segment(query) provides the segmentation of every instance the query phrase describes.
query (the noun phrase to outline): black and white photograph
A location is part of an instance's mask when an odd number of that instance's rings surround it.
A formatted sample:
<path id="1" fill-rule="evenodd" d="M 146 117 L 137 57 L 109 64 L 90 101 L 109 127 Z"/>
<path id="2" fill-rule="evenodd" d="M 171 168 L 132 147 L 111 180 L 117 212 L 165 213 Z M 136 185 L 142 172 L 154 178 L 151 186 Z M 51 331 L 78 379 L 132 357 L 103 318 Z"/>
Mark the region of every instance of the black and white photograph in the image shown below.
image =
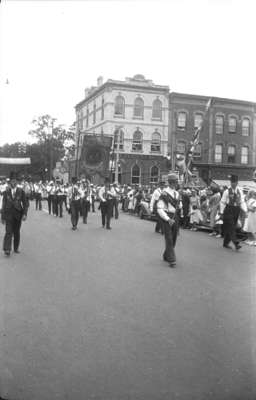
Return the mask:
<path id="1" fill-rule="evenodd" d="M 0 0 L 0 400 L 256 400 L 256 31 L 255 26 L 256 4 L 254 0 Z"/>

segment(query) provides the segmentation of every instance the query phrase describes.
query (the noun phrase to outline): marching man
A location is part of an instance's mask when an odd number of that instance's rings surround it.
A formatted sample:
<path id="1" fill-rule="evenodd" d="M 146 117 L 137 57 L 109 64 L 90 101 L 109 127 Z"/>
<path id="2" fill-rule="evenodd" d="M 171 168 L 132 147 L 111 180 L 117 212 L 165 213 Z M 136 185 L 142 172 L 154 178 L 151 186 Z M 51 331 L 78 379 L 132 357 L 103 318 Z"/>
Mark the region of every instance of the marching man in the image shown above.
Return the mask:
<path id="1" fill-rule="evenodd" d="M 178 230 L 178 210 L 180 207 L 180 199 L 178 191 L 176 189 L 178 182 L 178 177 L 175 173 L 168 174 L 168 187 L 164 189 L 158 200 L 157 205 L 157 212 L 161 219 L 163 230 L 165 237 L 165 250 L 163 256 L 164 261 L 169 262 L 170 267 L 174 268 L 176 264 L 176 257 L 174 248 L 175 248 L 177 238 Z"/>
<path id="2" fill-rule="evenodd" d="M 224 236 L 223 247 L 231 249 L 230 242 L 232 241 L 237 251 L 243 246 L 240 245 L 236 235 L 236 227 L 239 216 L 241 210 L 245 213 L 247 213 L 247 208 L 242 190 L 238 186 L 238 176 L 234 175 L 231 175 L 230 180 L 231 186 L 224 191 L 220 203 L 220 216 L 223 217 L 223 230 Z"/>

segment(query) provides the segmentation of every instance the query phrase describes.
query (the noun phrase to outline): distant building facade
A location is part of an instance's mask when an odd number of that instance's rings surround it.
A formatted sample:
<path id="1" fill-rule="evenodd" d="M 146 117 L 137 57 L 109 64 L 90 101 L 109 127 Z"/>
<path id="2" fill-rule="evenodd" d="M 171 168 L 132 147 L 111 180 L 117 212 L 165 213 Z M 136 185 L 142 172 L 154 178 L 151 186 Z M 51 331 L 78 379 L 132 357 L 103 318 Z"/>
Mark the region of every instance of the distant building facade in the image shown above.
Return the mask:
<path id="1" fill-rule="evenodd" d="M 76 105 L 77 135 L 77 158 L 80 159 L 84 136 L 90 134 L 111 136 L 113 140 L 113 159 L 112 166 L 115 170 L 115 155 L 119 146 L 119 182 L 129 184 L 147 184 L 151 182 L 158 182 L 162 173 L 166 172 L 166 161 L 164 157 L 167 153 L 168 147 L 169 101 L 169 87 L 155 84 L 141 75 L 136 75 L 132 78 L 128 78 L 124 81 L 108 80 L 104 83 L 100 78 L 97 86 L 85 91 L 85 99 Z"/>
<path id="2" fill-rule="evenodd" d="M 73 163 L 73 170 L 72 175 L 80 175 L 80 170 L 83 142 L 86 135 L 101 135 L 112 137 L 112 160 L 109 167 L 115 169 L 116 154 L 119 147 L 118 178 L 121 184 L 147 184 L 159 181 L 171 166 L 175 170 L 175 158 L 177 154 L 186 154 L 189 144 L 196 129 L 203 119 L 203 128 L 193 158 L 192 168 L 195 173 L 208 183 L 212 180 L 226 180 L 231 173 L 237 173 L 241 180 L 251 180 L 256 167 L 256 104 L 251 102 L 213 97 L 208 112 L 204 113 L 210 97 L 170 92 L 168 86 L 158 85 L 147 79 L 142 75 L 136 75 L 132 78 L 127 78 L 123 81 L 113 80 L 107 80 L 104 84 L 102 77 L 98 78 L 97 86 L 85 90 L 85 98 L 75 106 L 76 114 L 76 146 L 77 150 L 76 159 Z M 171 159 L 169 163 L 166 157 L 169 152 Z"/>
<path id="3" fill-rule="evenodd" d="M 207 184 L 212 180 L 226 180 L 230 174 L 237 174 L 241 180 L 252 180 L 256 164 L 256 104 L 251 102 L 212 97 L 209 110 L 205 113 L 206 107 L 209 97 L 176 93 L 170 93 L 170 131 L 169 142 L 174 154 L 185 154 L 193 134 L 195 130 L 204 118 L 203 129 L 200 135 L 199 142 L 194 153 L 192 167 Z"/>

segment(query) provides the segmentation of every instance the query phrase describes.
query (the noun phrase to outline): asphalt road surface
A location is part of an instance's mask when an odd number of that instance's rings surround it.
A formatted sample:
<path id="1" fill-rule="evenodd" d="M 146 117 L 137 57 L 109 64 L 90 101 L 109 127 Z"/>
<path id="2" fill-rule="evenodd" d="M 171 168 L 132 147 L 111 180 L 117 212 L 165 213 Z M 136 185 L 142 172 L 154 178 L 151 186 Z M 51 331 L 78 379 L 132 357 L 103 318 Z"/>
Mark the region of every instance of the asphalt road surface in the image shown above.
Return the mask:
<path id="1" fill-rule="evenodd" d="M 238 252 L 222 248 L 222 240 L 210 237 L 206 233 L 181 230 L 177 245 L 177 268 L 171 269 L 162 259 L 164 243 L 162 235 L 154 233 L 154 223 L 121 213 L 119 220 L 112 220 L 112 231 L 102 230 L 99 212 L 89 214 L 87 226 L 80 222 L 78 231 L 71 231 L 70 218 L 66 213 L 62 219 L 35 210 L 32 202 L 27 221 L 22 224 L 21 254 L 12 254 L 10 258 L 0 255 L 0 317 L 0 397 L 11 400 L 211 400 L 256 400 L 256 247 L 245 246 Z M 4 230 L 3 225 L 0 229 L 0 237 L 2 241 Z"/>

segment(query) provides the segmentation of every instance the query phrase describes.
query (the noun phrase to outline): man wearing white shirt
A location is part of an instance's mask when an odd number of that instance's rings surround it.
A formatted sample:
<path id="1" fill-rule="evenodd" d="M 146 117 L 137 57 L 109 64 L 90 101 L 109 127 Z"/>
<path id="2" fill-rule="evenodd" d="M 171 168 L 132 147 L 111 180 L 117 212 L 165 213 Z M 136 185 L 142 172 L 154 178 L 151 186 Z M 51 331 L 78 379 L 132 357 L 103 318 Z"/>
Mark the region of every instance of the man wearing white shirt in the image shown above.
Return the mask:
<path id="1" fill-rule="evenodd" d="M 71 217 L 72 230 L 77 230 L 78 220 L 79 222 L 79 216 L 81 208 L 81 193 L 79 185 L 78 185 L 76 177 L 72 177 L 72 184 L 69 189 L 68 192 L 68 207 L 70 211 Z"/>
<path id="2" fill-rule="evenodd" d="M 110 187 L 110 182 L 108 178 L 107 179 L 106 177 L 104 186 L 101 187 L 99 191 L 98 195 L 100 202 L 100 206 L 102 218 L 102 227 L 104 228 L 106 223 L 106 229 L 111 230 L 109 229 L 113 229 L 110 226 L 110 221 L 112 216 L 113 206 L 113 198 L 115 198 L 116 194 L 114 189 L 112 188 L 114 187 Z"/>
<path id="3" fill-rule="evenodd" d="M 179 207 L 180 203 L 179 193 L 176 189 L 178 182 L 178 177 L 176 174 L 172 173 L 168 175 L 168 187 L 164 189 L 158 200 L 157 205 L 157 212 L 161 219 L 164 233 L 165 237 L 165 250 L 163 256 L 164 261 L 169 262 L 171 268 L 174 268 L 176 264 L 176 257 L 174 248 L 175 248 L 177 238 L 178 230 L 178 220 L 177 211 Z"/>
<path id="4" fill-rule="evenodd" d="M 155 228 L 155 232 L 159 233 L 159 232 L 163 233 L 163 227 L 162 229 L 161 219 L 157 213 L 157 202 L 165 186 L 165 182 L 160 180 L 159 185 L 154 191 L 151 198 L 150 203 L 150 210 L 151 214 L 153 213 L 157 214 L 157 220 Z"/>
<path id="5" fill-rule="evenodd" d="M 237 223 L 241 209 L 245 213 L 247 212 L 247 208 L 242 190 L 238 186 L 238 176 L 232 174 L 230 178 L 231 186 L 224 191 L 220 203 L 220 216 L 223 217 L 223 232 L 224 234 L 223 247 L 231 249 L 230 242 L 232 241 L 234 245 L 236 250 L 239 250 L 241 247 L 237 238 L 236 233 L 236 229 Z"/>

